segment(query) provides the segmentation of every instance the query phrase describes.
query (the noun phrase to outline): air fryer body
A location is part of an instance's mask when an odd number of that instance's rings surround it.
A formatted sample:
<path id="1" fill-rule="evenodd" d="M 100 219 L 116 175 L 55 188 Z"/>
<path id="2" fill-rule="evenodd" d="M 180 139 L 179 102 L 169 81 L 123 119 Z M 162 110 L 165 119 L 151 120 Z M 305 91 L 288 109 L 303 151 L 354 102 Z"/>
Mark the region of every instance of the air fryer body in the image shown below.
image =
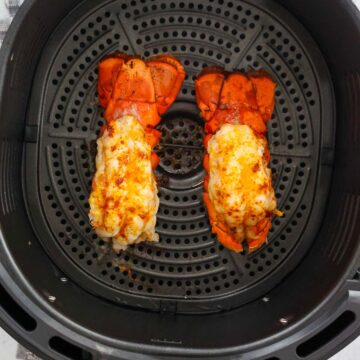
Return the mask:
<path id="1" fill-rule="evenodd" d="M 44 358 L 97 359 L 237 358 L 248 359 L 325 359 L 354 339 L 359 333 L 359 286 L 360 128 L 360 15 L 350 1 L 201 1 L 61 1 L 29 0 L 19 10 L 1 49 L 0 90 L 0 325 L 24 345 Z M 160 245 L 139 245 L 116 257 L 93 233 L 87 222 L 87 197 L 94 168 L 95 140 L 103 117 L 96 101 L 96 63 L 103 55 L 118 50 L 148 56 L 161 52 L 173 53 L 183 61 L 188 75 L 178 99 L 159 126 L 163 136 L 160 151 L 161 163 L 158 172 L 161 204 L 158 220 Z M 229 69 L 266 68 L 277 81 L 276 110 L 269 126 L 271 164 L 280 207 L 285 210 L 285 217 L 275 223 L 267 245 L 253 255 L 236 255 L 222 248 L 210 232 L 201 198 L 203 173 L 201 162 L 203 129 L 194 100 L 193 78 L 205 64 L 219 64 Z"/>

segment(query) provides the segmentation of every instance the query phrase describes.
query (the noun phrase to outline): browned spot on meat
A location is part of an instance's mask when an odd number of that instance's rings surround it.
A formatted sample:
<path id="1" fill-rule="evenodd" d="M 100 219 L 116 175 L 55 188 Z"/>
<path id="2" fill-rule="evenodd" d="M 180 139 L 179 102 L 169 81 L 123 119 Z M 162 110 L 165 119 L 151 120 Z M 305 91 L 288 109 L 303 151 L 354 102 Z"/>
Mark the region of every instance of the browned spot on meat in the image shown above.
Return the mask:
<path id="1" fill-rule="evenodd" d="M 143 221 L 144 219 L 144 222 L 147 222 L 150 217 L 149 218 L 149 214 L 145 213 L 140 213 L 139 216 Z"/>
<path id="2" fill-rule="evenodd" d="M 263 183 L 262 185 L 259 185 L 259 190 L 265 190 L 269 187 L 267 183 Z"/>
<path id="3" fill-rule="evenodd" d="M 118 186 L 122 185 L 121 184 L 124 180 L 124 178 L 120 177 L 116 179 L 116 185 Z"/>
<path id="4" fill-rule="evenodd" d="M 252 171 L 255 172 L 257 172 L 260 168 L 260 167 L 259 163 L 257 163 L 252 167 Z"/>
<path id="5" fill-rule="evenodd" d="M 110 123 L 108 126 L 107 124 L 106 130 L 108 131 L 108 135 L 109 137 L 113 137 L 114 133 L 114 129 Z"/>

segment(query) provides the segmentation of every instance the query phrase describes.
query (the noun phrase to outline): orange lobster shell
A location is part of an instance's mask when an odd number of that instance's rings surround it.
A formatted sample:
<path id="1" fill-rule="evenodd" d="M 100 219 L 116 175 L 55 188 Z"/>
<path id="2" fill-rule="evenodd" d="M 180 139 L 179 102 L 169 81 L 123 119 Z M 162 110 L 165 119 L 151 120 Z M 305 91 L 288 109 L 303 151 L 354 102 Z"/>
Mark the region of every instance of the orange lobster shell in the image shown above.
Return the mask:
<path id="1" fill-rule="evenodd" d="M 160 117 L 171 105 L 174 101 L 181 87 L 185 77 L 185 73 L 182 65 L 177 59 L 169 55 L 160 55 L 152 57 L 145 61 L 139 57 L 117 52 L 102 59 L 99 64 L 98 85 L 98 96 L 100 104 L 105 110 L 104 116 L 107 122 L 111 121 L 125 115 L 135 115 L 138 119 L 145 129 L 148 143 L 154 148 L 158 143 L 160 139 L 161 133 L 153 128 L 160 122 Z M 154 168 L 158 165 L 159 159 L 154 152 L 152 155 L 152 164 Z"/>
<path id="2" fill-rule="evenodd" d="M 234 124 L 248 125 L 257 137 L 267 144 L 265 136 L 267 123 L 271 118 L 274 107 L 275 83 L 265 71 L 252 71 L 247 74 L 238 72 L 228 73 L 219 67 L 206 67 L 195 81 L 196 99 L 203 118 L 205 122 L 205 130 L 204 145 L 207 150 L 211 139 L 224 124 Z M 247 249 L 251 252 L 255 250 L 265 242 L 271 226 L 271 220 L 274 214 L 281 216 L 281 212 L 276 209 L 269 213 L 248 230 L 253 235 L 240 242 L 235 238 L 233 230 L 219 216 L 209 195 L 209 179 L 210 169 L 208 152 L 204 157 L 203 165 L 207 174 L 204 181 L 204 191 L 203 198 L 208 210 L 212 231 L 217 234 L 219 241 L 226 247 L 236 252 L 241 252 Z M 264 148 L 263 160 L 267 167 L 270 157 L 268 146 Z"/>

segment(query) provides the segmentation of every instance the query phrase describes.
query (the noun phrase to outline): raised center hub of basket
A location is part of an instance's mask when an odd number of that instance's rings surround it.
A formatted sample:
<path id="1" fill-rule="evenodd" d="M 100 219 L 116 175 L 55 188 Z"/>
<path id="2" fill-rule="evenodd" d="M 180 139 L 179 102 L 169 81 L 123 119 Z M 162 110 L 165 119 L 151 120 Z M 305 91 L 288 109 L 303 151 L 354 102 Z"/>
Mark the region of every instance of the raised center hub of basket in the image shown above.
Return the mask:
<path id="1" fill-rule="evenodd" d="M 196 121 L 187 116 L 171 116 L 164 121 L 159 125 L 159 129 L 162 133 L 162 137 L 157 152 L 161 160 L 160 165 L 167 173 L 179 175 L 186 175 L 201 168 L 203 152 L 203 145 L 202 140 L 204 135 L 202 126 Z"/>

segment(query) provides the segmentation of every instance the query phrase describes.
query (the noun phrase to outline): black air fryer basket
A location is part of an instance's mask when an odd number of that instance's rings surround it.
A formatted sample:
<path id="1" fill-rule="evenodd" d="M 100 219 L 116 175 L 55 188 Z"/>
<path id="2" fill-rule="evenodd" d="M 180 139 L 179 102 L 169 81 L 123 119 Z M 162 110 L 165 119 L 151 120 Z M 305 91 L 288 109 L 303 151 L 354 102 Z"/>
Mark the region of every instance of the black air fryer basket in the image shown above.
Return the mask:
<path id="1" fill-rule="evenodd" d="M 83 0 L 27 0 L 18 12 L 5 40 L 0 55 L 0 323 L 11 335 L 43 358 L 80 360 L 198 358 L 279 360 L 326 359 L 359 335 L 360 299 L 359 264 L 360 228 L 360 17 L 352 1 L 188 0 Z M 141 243 L 117 255 L 93 233 L 88 220 L 88 201 L 99 129 L 104 122 L 96 93 L 98 60 L 116 50 L 147 57 L 159 53 L 170 53 L 178 57 L 186 67 L 187 77 L 176 101 L 158 126 L 163 135 L 158 151 L 161 161 L 157 171 L 160 202 L 157 226 L 161 241 L 157 244 Z M 229 70 L 266 69 L 276 81 L 276 108 L 268 130 L 274 183 L 278 205 L 286 216 L 274 219 L 268 243 L 251 255 L 232 253 L 221 246 L 211 232 L 201 195 L 203 178 L 202 157 L 203 126 L 194 97 L 194 78 L 205 65 L 220 65 Z"/>

